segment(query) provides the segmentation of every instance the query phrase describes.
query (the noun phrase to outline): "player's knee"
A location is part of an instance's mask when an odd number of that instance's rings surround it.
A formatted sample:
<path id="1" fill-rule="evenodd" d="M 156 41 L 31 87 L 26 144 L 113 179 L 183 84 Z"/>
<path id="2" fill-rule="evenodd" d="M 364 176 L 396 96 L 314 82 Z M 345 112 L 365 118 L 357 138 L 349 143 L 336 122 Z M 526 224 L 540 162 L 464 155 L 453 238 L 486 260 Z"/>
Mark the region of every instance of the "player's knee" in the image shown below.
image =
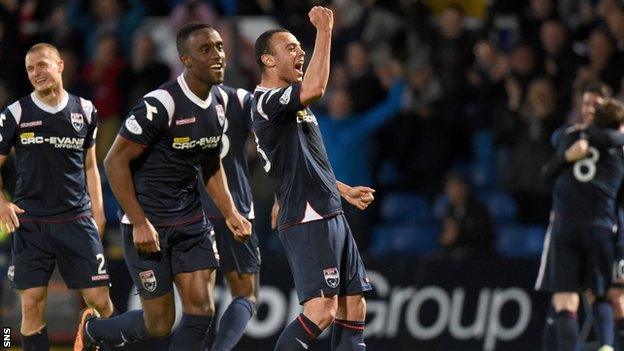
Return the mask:
<path id="1" fill-rule="evenodd" d="M 98 311 L 101 315 L 105 315 L 109 312 L 112 312 L 112 303 L 107 295 L 101 296 L 102 295 L 98 296 L 85 297 L 85 302 L 88 306 L 93 308 Z"/>
<path id="2" fill-rule="evenodd" d="M 326 329 L 330 325 L 332 324 L 336 317 L 337 311 L 337 304 L 333 301 L 329 300 L 321 304 L 316 304 L 304 307 L 304 314 L 318 326 L 322 330 Z"/>
<path id="3" fill-rule="evenodd" d="M 567 292 L 554 293 L 552 302 L 554 307 L 557 312 L 565 310 L 575 313 L 577 312 L 580 301 L 578 294 L 579 293 Z"/>
<path id="4" fill-rule="evenodd" d="M 145 320 L 147 330 L 150 336 L 154 338 L 159 338 L 164 337 L 170 334 L 174 322 L 174 318 L 166 316 L 162 316 L 159 318 L 151 318 Z"/>
<path id="5" fill-rule="evenodd" d="M 192 301 L 192 303 L 184 307 L 184 311 L 189 314 L 196 315 L 215 315 L 215 307 L 213 301 L 203 301 Z"/>
<path id="6" fill-rule="evenodd" d="M 43 299 L 33 297 L 29 297 L 23 296 L 21 300 L 22 314 L 24 318 L 38 318 L 42 316 L 44 312 Z"/>

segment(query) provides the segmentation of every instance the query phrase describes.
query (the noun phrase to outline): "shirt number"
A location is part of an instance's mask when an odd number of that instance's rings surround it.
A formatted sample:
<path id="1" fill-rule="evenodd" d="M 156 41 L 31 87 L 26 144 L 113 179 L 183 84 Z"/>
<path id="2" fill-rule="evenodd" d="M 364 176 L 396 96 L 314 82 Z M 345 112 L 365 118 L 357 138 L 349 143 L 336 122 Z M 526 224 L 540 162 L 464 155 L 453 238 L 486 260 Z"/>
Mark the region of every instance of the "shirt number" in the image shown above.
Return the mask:
<path id="1" fill-rule="evenodd" d="M 597 149 L 593 147 L 589 147 L 588 151 L 590 156 L 587 158 L 578 161 L 574 163 L 573 172 L 576 179 L 581 182 L 588 182 L 592 180 L 595 176 L 597 171 L 596 164 L 600 157 L 600 153 Z"/>

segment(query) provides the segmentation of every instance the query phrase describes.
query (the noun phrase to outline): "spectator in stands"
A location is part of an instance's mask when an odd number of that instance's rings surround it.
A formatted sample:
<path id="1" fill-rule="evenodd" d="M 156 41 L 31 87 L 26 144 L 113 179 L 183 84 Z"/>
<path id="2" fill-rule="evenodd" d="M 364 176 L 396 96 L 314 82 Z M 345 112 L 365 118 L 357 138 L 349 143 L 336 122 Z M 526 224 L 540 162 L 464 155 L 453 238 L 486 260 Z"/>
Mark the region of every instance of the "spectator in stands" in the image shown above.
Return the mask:
<path id="1" fill-rule="evenodd" d="M 513 115 L 519 126 L 517 130 L 517 142 L 512 150 L 509 183 L 508 188 L 517 203 L 519 218 L 524 223 L 547 223 L 551 197 L 551 186 L 543 178 L 541 172 L 542 167 L 550 158 L 554 152 L 550 142 L 550 135 L 562 124 L 561 115 L 557 110 L 556 94 L 550 80 L 543 78 L 537 78 L 530 83 L 526 98 L 519 112 Z"/>
<path id="2" fill-rule="evenodd" d="M 120 112 L 122 100 L 120 85 L 120 79 L 125 67 L 125 63 L 118 50 L 118 41 L 116 36 L 112 34 L 107 34 L 98 38 L 95 57 L 91 62 L 86 65 L 84 73 L 85 81 L 91 86 L 92 94 L 92 100 L 98 111 L 98 115 L 99 121 L 97 138 L 98 148 L 96 152 L 98 163 L 102 162 L 116 135 L 120 125 Z"/>
<path id="3" fill-rule="evenodd" d="M 65 6 L 58 6 L 52 10 L 51 14 L 41 26 L 40 35 L 40 41 L 48 42 L 60 48 L 66 49 L 70 49 L 74 52 L 82 52 L 83 48 L 83 43 L 79 34 L 72 28 L 67 7 Z"/>
<path id="4" fill-rule="evenodd" d="M 435 74 L 440 79 L 445 95 L 448 99 L 455 99 L 462 98 L 466 84 L 466 72 L 471 63 L 473 43 L 469 34 L 464 28 L 464 14 L 462 8 L 458 6 L 449 6 L 443 12 L 440 17 L 440 26 L 435 39 L 432 45 L 432 50 L 431 59 Z"/>
<path id="5" fill-rule="evenodd" d="M 486 206 L 472 194 L 468 184 L 460 175 L 451 173 L 446 178 L 445 192 L 449 202 L 442 224 L 442 228 L 438 240 L 443 254 L 447 254 L 454 258 L 460 258 L 470 256 L 493 254 L 495 243 L 494 230 L 489 212 Z"/>
<path id="6" fill-rule="evenodd" d="M 382 151 L 380 154 L 387 159 L 397 158 L 396 164 L 405 176 L 402 180 L 406 187 L 417 192 L 432 195 L 436 194 L 441 190 L 443 177 L 451 161 L 451 127 L 453 122 L 446 119 L 444 114 L 440 113 L 443 95 L 441 84 L 430 67 L 409 67 L 408 72 L 409 93 L 408 108 L 390 131 L 386 138 L 393 149 Z"/>
<path id="7" fill-rule="evenodd" d="M 539 33 L 541 25 L 546 21 L 556 17 L 554 0 L 530 0 L 526 9 L 520 18 L 521 34 L 524 40 L 533 46 L 539 45 L 540 37 L 540 33 Z"/>
<path id="8" fill-rule="evenodd" d="M 545 75 L 551 79 L 559 93 L 558 100 L 563 109 L 568 109 L 570 105 L 571 94 L 570 87 L 575 78 L 576 70 L 580 62 L 578 57 L 572 50 L 569 42 L 567 38 L 567 31 L 562 22 L 555 20 L 548 20 L 543 22 L 540 31 L 539 62 L 544 71 Z"/>
<path id="9" fill-rule="evenodd" d="M 84 79 L 78 56 L 75 51 L 68 49 L 61 49 L 60 53 L 64 63 L 64 69 L 62 78 L 64 88 L 71 94 L 83 97 L 92 100 L 91 92 L 92 93 L 90 86 Z"/>
<path id="10" fill-rule="evenodd" d="M 402 100 L 405 87 L 403 80 L 399 78 L 401 74 L 401 69 L 397 67 L 394 75 L 395 81 L 385 100 L 364 112 L 358 113 L 352 110 L 352 98 L 348 90 L 338 89 L 332 92 L 330 98 L 328 106 L 328 114 L 324 114 L 315 112 L 325 142 L 325 146 L 336 177 L 349 184 L 371 184 L 372 175 L 370 146 L 371 134 L 390 119 L 397 116 L 402 106 Z M 354 232 L 367 241 L 369 237 L 370 225 L 369 216 L 358 210 L 351 211 L 351 206 L 342 206 Z M 362 248 L 365 249 L 365 243 L 360 241 Z"/>
<path id="11" fill-rule="evenodd" d="M 618 91 L 621 80 L 624 74 L 624 70 L 621 64 L 621 56 L 616 52 L 614 39 L 606 29 L 600 27 L 593 30 L 588 38 L 586 63 L 578 69 L 575 84 L 581 85 L 590 81 L 600 80 L 608 84 L 614 91 Z"/>
<path id="12" fill-rule="evenodd" d="M 132 44 L 132 35 L 139 26 L 145 15 L 145 10 L 141 0 L 104 0 L 90 1 L 70 0 L 68 4 L 69 19 L 73 28 L 79 33 L 84 36 L 84 47 L 87 60 L 92 60 L 97 53 L 96 48 L 98 44 L 98 39 L 104 35 L 113 34 L 117 36 L 120 41 L 119 49 L 121 53 L 124 57 L 128 57 L 130 53 Z"/>
<path id="13" fill-rule="evenodd" d="M 154 41 L 147 33 L 138 33 L 135 36 L 133 50 L 130 63 L 122 74 L 121 79 L 124 83 L 120 85 L 122 92 L 123 100 L 123 111 L 129 111 L 135 103 L 141 99 L 144 95 L 160 86 L 162 84 L 169 80 L 170 74 L 170 68 L 158 59 L 158 50 Z"/>
<path id="14" fill-rule="evenodd" d="M 384 99 L 385 92 L 378 77 L 377 77 L 369 60 L 368 49 L 360 42 L 355 41 L 348 44 L 346 52 L 346 67 L 348 71 L 348 89 L 352 97 L 352 104 L 351 108 L 354 112 L 359 113 L 363 112 L 376 105 Z"/>

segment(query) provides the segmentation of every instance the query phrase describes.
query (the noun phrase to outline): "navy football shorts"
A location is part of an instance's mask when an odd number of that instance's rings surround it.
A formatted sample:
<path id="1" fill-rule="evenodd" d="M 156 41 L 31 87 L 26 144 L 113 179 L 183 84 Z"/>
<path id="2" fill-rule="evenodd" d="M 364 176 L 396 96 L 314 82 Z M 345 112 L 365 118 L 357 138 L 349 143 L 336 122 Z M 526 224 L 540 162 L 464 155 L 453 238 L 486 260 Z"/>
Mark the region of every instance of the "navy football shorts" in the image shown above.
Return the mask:
<path id="1" fill-rule="evenodd" d="M 159 235 L 161 252 L 149 253 L 139 252 L 133 244 L 132 225 L 121 224 L 121 230 L 125 260 L 132 279 L 141 297 L 147 299 L 163 296 L 172 290 L 175 274 L 190 272 L 207 269 L 213 269 L 219 266 L 216 244 L 213 237 L 214 233 L 205 218 L 193 223 L 171 226 L 154 226 Z"/>
<path id="2" fill-rule="evenodd" d="M 20 225 L 12 235 L 12 265 L 8 270 L 8 276 L 14 288 L 21 290 L 36 287 L 46 286 L 57 262 L 60 273 L 68 288 L 73 289 L 82 289 L 109 285 L 109 279 L 103 247 L 94 220 L 89 216 L 84 216 L 73 220 L 57 222 L 29 221 L 21 220 Z"/>
<path id="3" fill-rule="evenodd" d="M 344 215 L 340 214 L 333 217 L 300 224 L 285 228 L 279 231 L 280 238 L 284 247 L 294 279 L 300 305 L 312 298 L 333 295 L 341 296 L 358 294 L 372 289 L 356 244 Z"/>
<path id="4" fill-rule="evenodd" d="M 241 273 L 259 273 L 260 269 L 261 260 L 259 248 L 259 241 L 252 225 L 252 236 L 245 243 L 241 243 L 235 240 L 233 235 L 227 226 L 223 218 L 210 219 L 214 226 L 215 235 L 218 251 L 220 258 L 220 268 L 222 272 L 226 273 L 234 271 Z"/>
<path id="5" fill-rule="evenodd" d="M 536 284 L 536 289 L 551 292 L 573 292 L 582 291 L 589 288 L 596 296 L 604 296 L 607 289 L 613 284 L 613 266 L 617 236 L 613 229 L 575 223 L 569 223 L 556 219 L 549 224 L 545 239 L 540 267 Z"/>

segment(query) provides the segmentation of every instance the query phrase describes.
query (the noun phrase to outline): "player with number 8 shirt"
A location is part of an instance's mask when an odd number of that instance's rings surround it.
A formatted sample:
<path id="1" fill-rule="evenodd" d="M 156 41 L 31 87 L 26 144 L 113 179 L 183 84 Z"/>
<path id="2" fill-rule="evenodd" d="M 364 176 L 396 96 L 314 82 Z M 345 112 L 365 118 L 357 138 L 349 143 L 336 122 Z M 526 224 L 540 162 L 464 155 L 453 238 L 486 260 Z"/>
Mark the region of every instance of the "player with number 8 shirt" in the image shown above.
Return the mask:
<path id="1" fill-rule="evenodd" d="M 597 99 L 593 120 L 587 119 L 583 125 L 566 126 L 554 133 L 553 142 L 558 154 L 545 167 L 546 177 L 556 177 L 553 194 L 553 206 L 550 223 L 546 236 L 536 288 L 553 293 L 552 305 L 554 309 L 553 320 L 559 349 L 572 350 L 578 346 L 578 328 L 576 317 L 579 301 L 578 292 L 588 290 L 596 297 L 597 306 L 607 299 L 607 292 L 612 286 L 612 267 L 615 257 L 615 242 L 618 222 L 616 212 L 617 197 L 624 179 L 624 166 L 623 135 L 617 131 L 624 120 L 624 105 L 615 99 Z M 602 345 L 610 348 L 613 343 L 613 332 L 599 327 L 599 338 Z M 611 310 L 607 303 L 600 308 Z"/>

